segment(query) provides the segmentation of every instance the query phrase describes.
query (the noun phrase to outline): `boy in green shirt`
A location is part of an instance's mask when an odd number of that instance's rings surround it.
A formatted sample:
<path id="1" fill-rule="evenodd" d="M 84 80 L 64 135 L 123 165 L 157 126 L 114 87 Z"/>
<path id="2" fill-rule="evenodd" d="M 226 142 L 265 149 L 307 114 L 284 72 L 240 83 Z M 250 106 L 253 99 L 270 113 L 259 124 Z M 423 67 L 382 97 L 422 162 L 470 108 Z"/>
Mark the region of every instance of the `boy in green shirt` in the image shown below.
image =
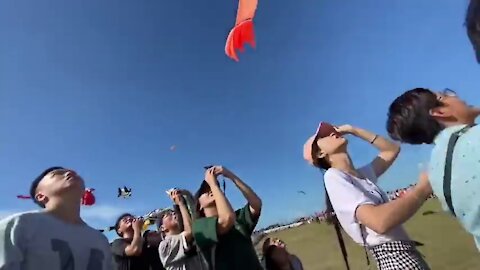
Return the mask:
<path id="1" fill-rule="evenodd" d="M 238 177 L 224 167 L 214 166 L 206 170 L 205 178 L 195 196 L 200 217 L 193 222 L 193 232 L 196 243 L 207 261 L 211 270 L 261 270 L 263 269 L 257 256 L 251 240 L 251 236 L 258 221 L 261 212 L 262 202 L 252 189 L 248 186 Z M 229 202 L 219 187 L 217 179 L 217 175 L 222 175 L 231 180 L 243 194 L 248 202 L 246 206 L 234 212 Z"/>

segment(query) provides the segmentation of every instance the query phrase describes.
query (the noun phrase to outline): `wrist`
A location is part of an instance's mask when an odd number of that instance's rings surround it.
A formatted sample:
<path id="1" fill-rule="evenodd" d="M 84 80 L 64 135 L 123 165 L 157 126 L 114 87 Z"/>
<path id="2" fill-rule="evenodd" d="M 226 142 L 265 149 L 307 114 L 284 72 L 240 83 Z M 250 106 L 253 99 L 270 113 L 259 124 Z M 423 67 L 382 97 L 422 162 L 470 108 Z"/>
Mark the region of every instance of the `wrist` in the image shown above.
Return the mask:
<path id="1" fill-rule="evenodd" d="M 418 199 L 424 201 L 427 199 L 430 194 L 429 193 L 425 188 L 421 188 L 423 187 L 417 185 L 413 190 L 413 192 L 417 198 Z"/>

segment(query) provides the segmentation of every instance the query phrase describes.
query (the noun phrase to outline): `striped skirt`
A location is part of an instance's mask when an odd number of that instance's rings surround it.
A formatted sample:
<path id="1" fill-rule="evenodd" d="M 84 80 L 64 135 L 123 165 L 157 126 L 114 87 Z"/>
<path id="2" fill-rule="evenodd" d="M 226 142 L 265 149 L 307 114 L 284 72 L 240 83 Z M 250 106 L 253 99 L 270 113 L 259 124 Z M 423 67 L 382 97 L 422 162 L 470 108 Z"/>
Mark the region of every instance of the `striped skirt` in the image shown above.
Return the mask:
<path id="1" fill-rule="evenodd" d="M 420 253 L 416 248 L 414 242 L 408 241 L 393 241 L 390 242 L 371 247 L 370 250 L 377 264 L 379 270 L 430 270 L 430 268 Z"/>

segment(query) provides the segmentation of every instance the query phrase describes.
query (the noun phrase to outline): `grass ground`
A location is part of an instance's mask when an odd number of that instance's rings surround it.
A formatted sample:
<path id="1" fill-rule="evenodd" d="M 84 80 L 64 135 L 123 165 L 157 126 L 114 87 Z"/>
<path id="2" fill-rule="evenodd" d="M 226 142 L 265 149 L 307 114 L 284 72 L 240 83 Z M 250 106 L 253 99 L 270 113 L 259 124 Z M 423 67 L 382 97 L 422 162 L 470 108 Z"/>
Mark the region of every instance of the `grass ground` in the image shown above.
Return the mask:
<path id="1" fill-rule="evenodd" d="M 405 228 L 412 239 L 426 244 L 419 249 L 425 256 L 432 270 L 467 270 L 480 269 L 480 253 L 476 248 L 472 237 L 462 229 L 460 225 L 450 216 L 440 211 L 440 205 L 438 201 L 432 199 L 427 202 L 414 218 L 405 224 Z M 306 270 L 322 270 L 331 269 L 337 270 L 345 269 L 344 263 L 333 226 L 315 223 L 271 234 L 268 236 L 278 237 L 285 241 L 290 252 L 296 254 L 302 261 Z M 348 235 L 344 234 L 350 263 L 351 270 L 368 269 L 365 258 L 363 249 L 352 242 Z M 421 215 L 428 210 L 440 212 L 430 215 Z M 370 269 L 376 269 L 375 262 L 371 260 L 374 266 Z"/>

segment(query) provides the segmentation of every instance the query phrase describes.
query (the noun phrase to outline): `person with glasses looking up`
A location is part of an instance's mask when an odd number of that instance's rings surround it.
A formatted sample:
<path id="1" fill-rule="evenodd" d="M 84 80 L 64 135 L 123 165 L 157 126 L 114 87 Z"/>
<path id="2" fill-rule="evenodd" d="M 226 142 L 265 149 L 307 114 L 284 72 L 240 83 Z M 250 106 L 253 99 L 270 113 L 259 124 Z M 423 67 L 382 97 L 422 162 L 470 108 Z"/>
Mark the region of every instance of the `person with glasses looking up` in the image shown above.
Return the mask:
<path id="1" fill-rule="evenodd" d="M 455 91 L 448 89 L 438 92 L 423 88 L 415 88 L 404 93 L 395 99 L 391 104 L 388 112 L 387 129 L 390 136 L 395 140 L 410 144 L 434 144 L 429 163 L 428 173 L 430 182 L 434 193 L 441 202 L 443 209 L 453 214 L 469 233 L 473 235 L 478 249 L 480 249 L 480 197 L 477 193 L 480 189 L 480 127 L 476 125 L 475 120 L 480 114 L 480 108 L 469 105 L 458 97 Z"/>
<path id="2" fill-rule="evenodd" d="M 304 144 L 304 159 L 310 164 L 324 171 L 324 183 L 326 191 L 327 205 L 327 212 L 335 211 L 334 226 L 340 224 L 344 231 L 358 244 L 363 246 L 371 252 L 380 270 L 405 270 L 425 270 L 430 269 L 416 248 L 415 242 L 411 240 L 401 225 L 415 214 L 431 193 L 427 178 L 422 174 L 415 189 L 407 195 L 394 201 L 390 201 L 385 193 L 377 184 L 378 179 L 394 162 L 400 151 L 400 146 L 380 136 L 365 130 L 347 125 L 336 127 L 322 121 L 315 132 Z M 345 137 L 348 133 L 369 143 L 379 150 L 378 155 L 367 165 L 359 168 L 355 167 L 347 149 L 348 141 Z M 336 228 L 341 247 L 343 242 L 340 231 Z M 344 250 L 342 250 L 347 266 L 348 262 Z M 370 264 L 367 255 L 367 264 Z"/>
<path id="3" fill-rule="evenodd" d="M 150 258 L 146 248 L 147 244 L 142 235 L 142 229 L 144 222 L 142 218 L 135 218 L 131 213 L 125 213 L 118 217 L 115 226 L 115 230 L 120 238 L 113 241 L 111 247 L 117 270 L 149 270 L 150 266 L 149 258 Z"/>
<path id="4" fill-rule="evenodd" d="M 81 199 L 85 191 L 84 181 L 75 171 L 61 167 L 51 167 L 42 172 L 31 184 L 30 195 L 34 202 L 44 210 L 27 212 L 12 215 L 0 221 L 0 270 L 26 270 L 47 269 L 51 270 L 80 269 L 113 270 L 112 256 L 107 238 L 100 232 L 86 224 L 80 216 Z"/>

